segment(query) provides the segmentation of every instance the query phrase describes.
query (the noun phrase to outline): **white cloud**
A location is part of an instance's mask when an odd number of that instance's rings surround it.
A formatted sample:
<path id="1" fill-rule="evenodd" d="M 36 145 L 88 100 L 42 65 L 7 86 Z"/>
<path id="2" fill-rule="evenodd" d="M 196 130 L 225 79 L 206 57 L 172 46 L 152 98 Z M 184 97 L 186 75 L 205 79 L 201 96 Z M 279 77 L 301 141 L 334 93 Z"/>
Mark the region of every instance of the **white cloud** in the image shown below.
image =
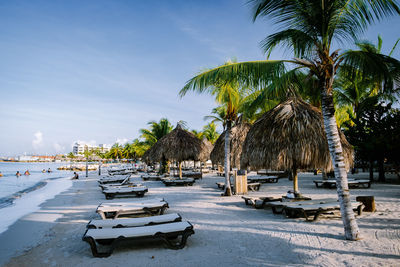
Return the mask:
<path id="1" fill-rule="evenodd" d="M 116 144 L 117 143 L 121 145 L 124 145 L 129 142 L 129 139 L 125 138 L 119 138 L 116 140 Z"/>
<path id="2" fill-rule="evenodd" d="M 59 152 L 64 152 L 65 148 L 65 146 L 63 146 L 56 142 L 56 143 L 53 144 L 53 146 L 54 150 L 58 153 Z"/>
<path id="3" fill-rule="evenodd" d="M 34 149 L 37 149 L 42 146 L 43 142 L 43 135 L 41 131 L 37 131 L 34 135 L 34 138 L 32 142 L 32 145 Z"/>

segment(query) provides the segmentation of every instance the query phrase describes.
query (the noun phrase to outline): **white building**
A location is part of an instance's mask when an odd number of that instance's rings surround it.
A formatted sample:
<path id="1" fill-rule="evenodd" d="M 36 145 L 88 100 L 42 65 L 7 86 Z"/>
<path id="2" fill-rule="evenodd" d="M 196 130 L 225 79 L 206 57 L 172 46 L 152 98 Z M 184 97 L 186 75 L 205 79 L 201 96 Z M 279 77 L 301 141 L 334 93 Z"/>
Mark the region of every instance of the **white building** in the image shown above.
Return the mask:
<path id="1" fill-rule="evenodd" d="M 73 146 L 73 150 L 72 151 L 74 155 L 83 155 L 86 149 L 88 151 L 93 151 L 98 150 L 102 153 L 106 153 L 110 150 L 111 146 L 104 144 L 99 144 L 99 146 L 94 146 L 89 144 L 85 144 L 76 142 Z"/>

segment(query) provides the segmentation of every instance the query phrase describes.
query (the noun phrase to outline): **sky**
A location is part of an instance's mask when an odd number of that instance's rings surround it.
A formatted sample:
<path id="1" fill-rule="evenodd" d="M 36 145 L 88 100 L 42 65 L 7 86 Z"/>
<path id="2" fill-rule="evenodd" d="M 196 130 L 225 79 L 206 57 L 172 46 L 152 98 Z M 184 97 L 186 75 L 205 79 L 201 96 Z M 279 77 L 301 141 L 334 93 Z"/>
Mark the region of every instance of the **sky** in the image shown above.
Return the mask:
<path id="1" fill-rule="evenodd" d="M 199 1 L 183 0 L 123 1 L 115 0 L 61 1 L 17 0 L 0 2 L 0 156 L 10 156 L 24 154 L 50 154 L 71 152 L 74 141 L 81 141 L 96 144 L 124 143 L 140 136 L 139 129 L 146 128 L 149 121 L 167 117 L 174 125 L 181 120 L 186 121 L 189 128 L 200 130 L 207 122 L 203 119 L 217 105 L 211 96 L 190 93 L 180 99 L 178 92 L 190 78 L 205 69 L 217 66 L 230 59 L 241 61 L 266 59 L 258 43 L 264 38 L 280 29 L 263 19 L 252 23 L 251 10 L 244 0 L 229 0 Z M 396 17 L 370 27 L 363 38 L 376 42 L 378 33 L 383 36 L 384 53 L 388 51 L 399 37 L 400 18 Z M 272 59 L 290 57 L 290 53 L 277 48 L 272 55 Z M 350 44 L 344 44 L 341 49 L 351 48 Z M 399 48 L 393 57 L 400 58 Z"/>

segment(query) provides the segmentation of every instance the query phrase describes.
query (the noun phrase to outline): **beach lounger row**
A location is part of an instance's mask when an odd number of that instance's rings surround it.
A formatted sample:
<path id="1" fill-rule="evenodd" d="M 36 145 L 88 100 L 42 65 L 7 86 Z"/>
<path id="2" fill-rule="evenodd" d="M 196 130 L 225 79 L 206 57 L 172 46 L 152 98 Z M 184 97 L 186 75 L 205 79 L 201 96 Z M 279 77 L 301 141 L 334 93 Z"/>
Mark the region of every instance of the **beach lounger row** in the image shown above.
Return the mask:
<path id="1" fill-rule="evenodd" d="M 358 188 L 362 187 L 366 188 L 370 188 L 371 184 L 371 181 L 366 179 L 354 180 L 356 179 L 350 179 L 349 178 L 348 183 L 349 188 Z M 317 188 L 323 187 L 326 188 L 336 188 L 336 180 L 332 179 L 328 179 L 330 180 L 315 180 L 313 181 L 315 184 Z"/>
<path id="2" fill-rule="evenodd" d="M 254 198 L 242 196 L 245 201 L 246 205 L 251 205 L 258 208 L 270 207 L 274 214 L 280 214 L 285 213 L 285 215 L 291 218 L 297 218 L 302 217 L 309 221 L 314 221 L 318 219 L 320 215 L 329 213 L 340 210 L 340 204 L 337 199 L 328 198 L 324 199 L 309 200 L 301 201 L 295 201 L 291 202 L 283 201 L 283 199 L 266 197 L 264 198 Z M 362 213 L 363 203 L 355 201 L 351 203 L 354 211 L 359 215 Z"/>
<path id="3" fill-rule="evenodd" d="M 106 257 L 110 256 L 117 245 L 121 242 L 127 240 L 160 240 L 171 249 L 182 249 L 186 244 L 187 238 L 194 233 L 193 226 L 189 221 L 182 221 L 182 217 L 178 213 L 168 214 L 162 214 L 164 210 L 168 207 L 168 203 L 162 199 L 152 199 L 138 202 L 102 203 L 96 210 L 104 220 L 92 220 L 87 224 L 87 228 L 81 240 L 88 242 L 91 248 L 92 255 L 96 257 Z M 116 218 L 121 214 L 121 210 L 125 211 L 122 213 L 138 216 L 149 209 L 155 208 L 156 204 L 162 211 L 159 215 L 147 217 L 131 218 Z M 114 215 L 112 220 L 107 220 L 106 217 L 111 214 Z"/>

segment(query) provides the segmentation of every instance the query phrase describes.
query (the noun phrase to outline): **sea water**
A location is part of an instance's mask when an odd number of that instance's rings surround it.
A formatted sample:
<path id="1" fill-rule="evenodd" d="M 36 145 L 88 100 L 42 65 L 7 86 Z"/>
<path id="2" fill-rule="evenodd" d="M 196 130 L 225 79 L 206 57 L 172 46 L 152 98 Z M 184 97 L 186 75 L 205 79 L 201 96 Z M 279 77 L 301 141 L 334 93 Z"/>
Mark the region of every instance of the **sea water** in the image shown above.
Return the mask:
<path id="1" fill-rule="evenodd" d="M 57 167 L 66 164 L 58 163 L 31 163 L 9 162 L 0 162 L 0 171 L 3 175 L 0 179 L 0 233 L 7 229 L 11 224 L 23 216 L 39 209 L 39 205 L 46 200 L 52 198 L 56 195 L 69 188 L 73 184 L 70 179 L 74 172 L 57 170 Z M 22 175 L 18 177 L 15 175 L 18 170 Z M 27 169 L 31 175 L 23 175 Z M 53 172 L 46 171 L 50 168 Z M 42 173 L 43 168 L 46 172 Z"/>

